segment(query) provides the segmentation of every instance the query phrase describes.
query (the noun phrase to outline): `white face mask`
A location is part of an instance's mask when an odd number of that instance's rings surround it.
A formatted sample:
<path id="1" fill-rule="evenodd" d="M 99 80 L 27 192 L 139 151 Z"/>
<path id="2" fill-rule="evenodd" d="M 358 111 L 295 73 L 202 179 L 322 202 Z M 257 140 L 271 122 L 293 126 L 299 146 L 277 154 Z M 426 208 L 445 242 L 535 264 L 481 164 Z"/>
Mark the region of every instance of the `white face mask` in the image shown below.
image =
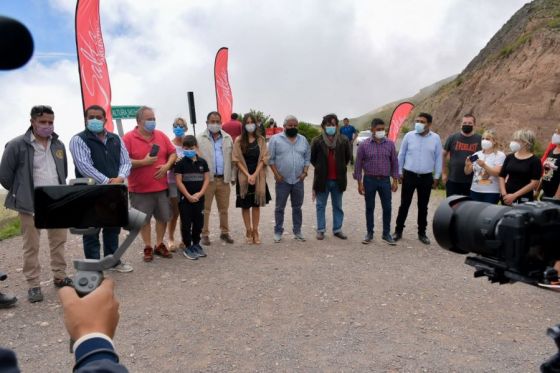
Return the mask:
<path id="1" fill-rule="evenodd" d="M 488 150 L 492 148 L 493 146 L 493 142 L 489 140 L 483 139 L 481 142 L 481 146 L 483 150 Z"/>
<path id="2" fill-rule="evenodd" d="M 255 131 L 256 127 L 256 125 L 251 123 L 252 124 L 246 124 L 245 126 L 245 130 L 249 133 L 253 133 Z"/>
<path id="3" fill-rule="evenodd" d="M 382 139 L 384 138 L 386 134 L 384 130 L 380 131 L 376 131 L 375 134 L 375 138 L 378 139 Z"/>
<path id="4" fill-rule="evenodd" d="M 517 152 L 521 149 L 521 145 L 517 142 L 515 141 L 511 141 L 510 144 L 510 150 L 515 153 L 516 152 Z"/>
<path id="5" fill-rule="evenodd" d="M 216 133 L 220 132 L 221 128 L 221 125 L 219 124 L 208 124 L 208 130 L 212 133 Z"/>
<path id="6" fill-rule="evenodd" d="M 551 140 L 552 144 L 559 145 L 560 143 L 560 134 L 554 133 Z"/>

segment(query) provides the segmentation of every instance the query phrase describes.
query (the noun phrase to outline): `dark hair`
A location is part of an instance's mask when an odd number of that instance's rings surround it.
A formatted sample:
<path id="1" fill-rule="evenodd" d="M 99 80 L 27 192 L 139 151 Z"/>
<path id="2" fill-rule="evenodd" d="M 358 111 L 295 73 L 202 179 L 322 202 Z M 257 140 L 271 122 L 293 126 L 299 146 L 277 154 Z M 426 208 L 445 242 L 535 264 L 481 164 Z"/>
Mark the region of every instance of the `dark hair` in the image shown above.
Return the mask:
<path id="1" fill-rule="evenodd" d="M 418 117 L 422 117 L 426 119 L 429 124 L 433 123 L 432 122 L 432 115 L 431 115 L 427 113 L 422 112 L 418 114 Z"/>
<path id="2" fill-rule="evenodd" d="M 337 127 L 339 125 L 339 121 L 337 116 L 333 113 L 332 113 L 323 117 L 321 124 L 322 127 L 324 127 L 328 124 L 332 124 L 333 118 Z"/>
<path id="3" fill-rule="evenodd" d="M 382 119 L 378 118 L 374 118 L 371 122 L 371 127 L 374 127 L 378 125 L 385 125 L 385 123 Z"/>
<path id="4" fill-rule="evenodd" d="M 31 118 L 34 119 L 45 114 L 50 114 L 54 115 L 54 112 L 50 106 L 44 105 L 36 105 L 38 106 L 33 106 L 30 113 Z"/>
<path id="5" fill-rule="evenodd" d="M 463 118 L 472 118 L 474 123 L 476 123 L 476 119 L 474 115 L 471 113 L 467 113 L 463 115 Z"/>
<path id="6" fill-rule="evenodd" d="M 242 120 L 242 129 L 240 137 L 240 145 L 242 153 L 245 154 L 247 150 L 249 142 L 249 133 L 246 131 L 245 126 L 250 118 L 253 124 L 255 124 L 255 130 L 254 134 L 257 139 L 261 134 L 261 128 L 257 123 L 256 119 L 254 115 L 250 113 L 246 114 L 245 114 Z"/>
<path id="7" fill-rule="evenodd" d="M 344 121 L 348 121 L 349 120 L 346 116 L 343 120 Z"/>
<path id="8" fill-rule="evenodd" d="M 90 105 L 84 112 L 84 117 L 88 118 L 87 117 L 88 113 L 90 110 L 98 110 L 102 112 L 104 118 L 106 118 L 106 112 L 104 108 L 98 105 Z"/>
<path id="9" fill-rule="evenodd" d="M 237 120 L 239 116 L 238 115 L 237 113 L 232 113 L 231 115 L 231 119 L 233 120 Z"/>
<path id="10" fill-rule="evenodd" d="M 183 140 L 183 146 L 191 148 L 189 147 L 197 146 L 197 141 L 195 136 L 191 135 L 186 135 L 184 139 Z"/>
<path id="11" fill-rule="evenodd" d="M 219 116 L 220 120 L 220 122 L 222 118 L 220 113 L 216 111 L 212 111 L 208 113 L 207 117 L 207 121 L 209 120 L 210 116 L 215 115 Z"/>

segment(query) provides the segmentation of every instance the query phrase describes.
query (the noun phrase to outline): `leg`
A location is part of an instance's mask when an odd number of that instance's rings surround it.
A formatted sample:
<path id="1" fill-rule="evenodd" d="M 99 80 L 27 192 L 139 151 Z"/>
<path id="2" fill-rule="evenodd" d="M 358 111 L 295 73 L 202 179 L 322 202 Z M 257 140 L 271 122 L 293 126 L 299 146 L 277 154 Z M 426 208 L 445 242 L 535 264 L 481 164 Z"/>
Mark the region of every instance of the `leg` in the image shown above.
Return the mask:
<path id="1" fill-rule="evenodd" d="M 48 229 L 47 232 L 50 250 L 50 258 L 51 270 L 52 270 L 54 279 L 64 279 L 66 276 L 66 267 L 67 267 L 65 259 L 65 245 L 67 238 L 67 229 Z"/>
<path id="2" fill-rule="evenodd" d="M 203 213 L 204 207 L 204 200 L 198 202 L 192 205 L 191 211 L 190 215 L 192 216 L 191 221 L 192 219 L 192 244 L 199 244 L 201 237 L 201 232 L 203 227 L 204 219 Z"/>
<path id="3" fill-rule="evenodd" d="M 344 212 L 342 208 L 342 197 L 343 193 L 339 189 L 338 184 L 334 181 L 327 182 L 330 183 L 331 199 L 333 214 L 333 233 L 337 233 L 342 231 L 342 227 L 344 218 Z"/>
<path id="4" fill-rule="evenodd" d="M 184 198 L 179 204 L 179 208 L 181 219 L 181 226 L 180 224 L 181 231 L 182 241 L 186 248 L 192 245 L 191 227 L 193 219 L 194 218 L 191 210 L 191 204 Z"/>
<path id="5" fill-rule="evenodd" d="M 373 235 L 374 231 L 374 215 L 376 192 L 377 192 L 375 183 L 375 179 L 368 177 L 364 177 L 363 183 L 365 192 L 365 196 L 364 196 L 366 207 L 366 227 L 368 235 Z"/>
<path id="6" fill-rule="evenodd" d="M 154 211 L 154 216 L 156 220 L 156 246 L 163 245 L 163 244 L 167 223 L 171 220 L 172 213 L 167 194 L 167 191 L 155 192 L 154 196 L 156 207 Z"/>
<path id="7" fill-rule="evenodd" d="M 119 244 L 119 240 L 120 228 L 103 228 L 103 244 L 104 256 L 106 256 L 114 254 L 118 248 Z"/>
<path id="8" fill-rule="evenodd" d="M 179 216 L 178 197 L 171 197 L 169 198 L 172 215 L 171 219 L 169 222 L 167 230 L 168 230 L 168 239 L 170 246 L 175 244 L 174 243 L 174 237 L 177 224 L 177 223 Z"/>
<path id="9" fill-rule="evenodd" d="M 251 211 L 252 223 L 252 228 L 253 232 L 258 232 L 259 225 L 260 221 L 260 207 L 252 207 Z"/>
<path id="10" fill-rule="evenodd" d="M 427 221 L 428 205 L 433 183 L 433 179 L 431 175 L 427 175 L 427 176 L 420 178 L 417 191 L 418 220 L 418 235 L 426 235 Z"/>
<path id="11" fill-rule="evenodd" d="M 390 180 L 388 178 L 385 180 L 379 180 L 379 185 L 378 189 L 382 206 L 383 214 L 383 236 L 389 236 L 390 232 L 391 210 L 392 206 L 391 200 L 392 196 Z"/>
<path id="12" fill-rule="evenodd" d="M 274 233 L 282 234 L 283 232 L 284 214 L 285 208 L 289 194 L 291 189 L 291 185 L 283 181 L 281 182 L 276 182 L 275 191 L 275 224 Z"/>
<path id="13" fill-rule="evenodd" d="M 247 232 L 249 233 L 252 231 L 251 220 L 251 213 L 249 208 L 242 208 L 242 218 Z"/>
<path id="14" fill-rule="evenodd" d="M 140 233 L 142 239 L 145 247 L 151 247 L 151 217 L 154 212 L 155 208 L 155 200 L 150 193 L 130 193 L 130 202 L 131 206 L 146 214 L 146 220 L 145 225 L 141 228 Z"/>
<path id="15" fill-rule="evenodd" d="M 40 236 L 39 231 L 35 228 L 33 215 L 24 213 L 19 213 L 23 238 L 23 273 L 30 288 L 36 287 L 40 287 L 40 276 L 39 247 L 39 242 Z"/>
<path id="16" fill-rule="evenodd" d="M 326 221 L 325 214 L 327 201 L 329 193 L 327 188 L 324 192 L 316 192 L 316 210 L 317 228 L 317 232 L 326 232 Z"/>
<path id="17" fill-rule="evenodd" d="M 140 231 L 141 237 L 145 246 L 147 247 L 151 247 L 151 225 L 149 221 L 148 223 L 143 226 Z"/>
<path id="18" fill-rule="evenodd" d="M 84 254 L 86 259 L 100 259 L 100 248 L 99 231 L 98 233 L 87 235 L 83 235 L 82 238 L 84 249 Z"/>
<path id="19" fill-rule="evenodd" d="M 209 183 L 209 184 L 204 196 L 204 224 L 202 232 L 202 236 L 207 237 L 209 236 L 209 221 L 211 210 L 212 204 L 216 190 L 216 183 L 219 182 L 215 179 Z"/>
<path id="20" fill-rule="evenodd" d="M 406 175 L 403 179 L 401 191 L 401 204 L 399 208 L 396 223 L 395 232 L 402 232 L 405 226 L 405 222 L 407 217 L 409 208 L 412 201 L 413 195 L 416 188 L 416 182 L 417 176 L 404 173 Z"/>
<path id="21" fill-rule="evenodd" d="M 167 222 L 166 221 L 156 220 L 156 246 L 162 244 L 164 239 Z"/>
<path id="22" fill-rule="evenodd" d="M 292 217 L 293 223 L 293 234 L 301 234 L 302 218 L 302 212 L 301 207 L 303 203 L 304 197 L 304 185 L 303 181 L 299 181 L 292 186 L 290 194 L 291 196 Z"/>
<path id="23" fill-rule="evenodd" d="M 215 196 L 219 213 L 220 226 L 221 234 L 229 234 L 228 214 L 228 210 L 230 202 L 230 190 L 231 192 L 230 184 L 218 181 L 216 188 L 216 192 Z"/>

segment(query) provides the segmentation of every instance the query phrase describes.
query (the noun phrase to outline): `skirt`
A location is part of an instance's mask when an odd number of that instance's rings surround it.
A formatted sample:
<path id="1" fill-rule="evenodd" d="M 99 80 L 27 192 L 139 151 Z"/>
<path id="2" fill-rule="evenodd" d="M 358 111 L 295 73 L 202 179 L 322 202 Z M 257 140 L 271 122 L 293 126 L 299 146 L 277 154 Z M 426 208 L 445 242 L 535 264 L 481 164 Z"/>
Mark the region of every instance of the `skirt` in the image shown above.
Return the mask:
<path id="1" fill-rule="evenodd" d="M 255 185 L 248 185 L 248 190 L 245 198 L 240 198 L 240 190 L 239 183 L 236 183 L 236 207 L 246 209 L 253 207 L 261 207 L 255 200 Z M 271 196 L 267 184 L 265 184 L 265 199 L 267 205 L 271 199 Z"/>

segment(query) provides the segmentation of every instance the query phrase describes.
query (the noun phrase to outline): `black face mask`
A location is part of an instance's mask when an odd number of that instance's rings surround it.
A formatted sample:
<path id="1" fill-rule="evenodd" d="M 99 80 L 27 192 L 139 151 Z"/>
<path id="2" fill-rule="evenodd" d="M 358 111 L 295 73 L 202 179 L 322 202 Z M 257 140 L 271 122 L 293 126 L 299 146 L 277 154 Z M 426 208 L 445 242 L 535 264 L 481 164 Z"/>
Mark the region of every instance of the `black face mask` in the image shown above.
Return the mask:
<path id="1" fill-rule="evenodd" d="M 473 130 L 473 126 L 471 125 L 462 125 L 461 130 L 462 128 L 462 132 L 466 134 L 470 134 Z"/>
<path id="2" fill-rule="evenodd" d="M 287 128 L 285 131 L 287 137 L 293 137 L 297 136 L 298 133 L 298 129 L 296 128 Z"/>

